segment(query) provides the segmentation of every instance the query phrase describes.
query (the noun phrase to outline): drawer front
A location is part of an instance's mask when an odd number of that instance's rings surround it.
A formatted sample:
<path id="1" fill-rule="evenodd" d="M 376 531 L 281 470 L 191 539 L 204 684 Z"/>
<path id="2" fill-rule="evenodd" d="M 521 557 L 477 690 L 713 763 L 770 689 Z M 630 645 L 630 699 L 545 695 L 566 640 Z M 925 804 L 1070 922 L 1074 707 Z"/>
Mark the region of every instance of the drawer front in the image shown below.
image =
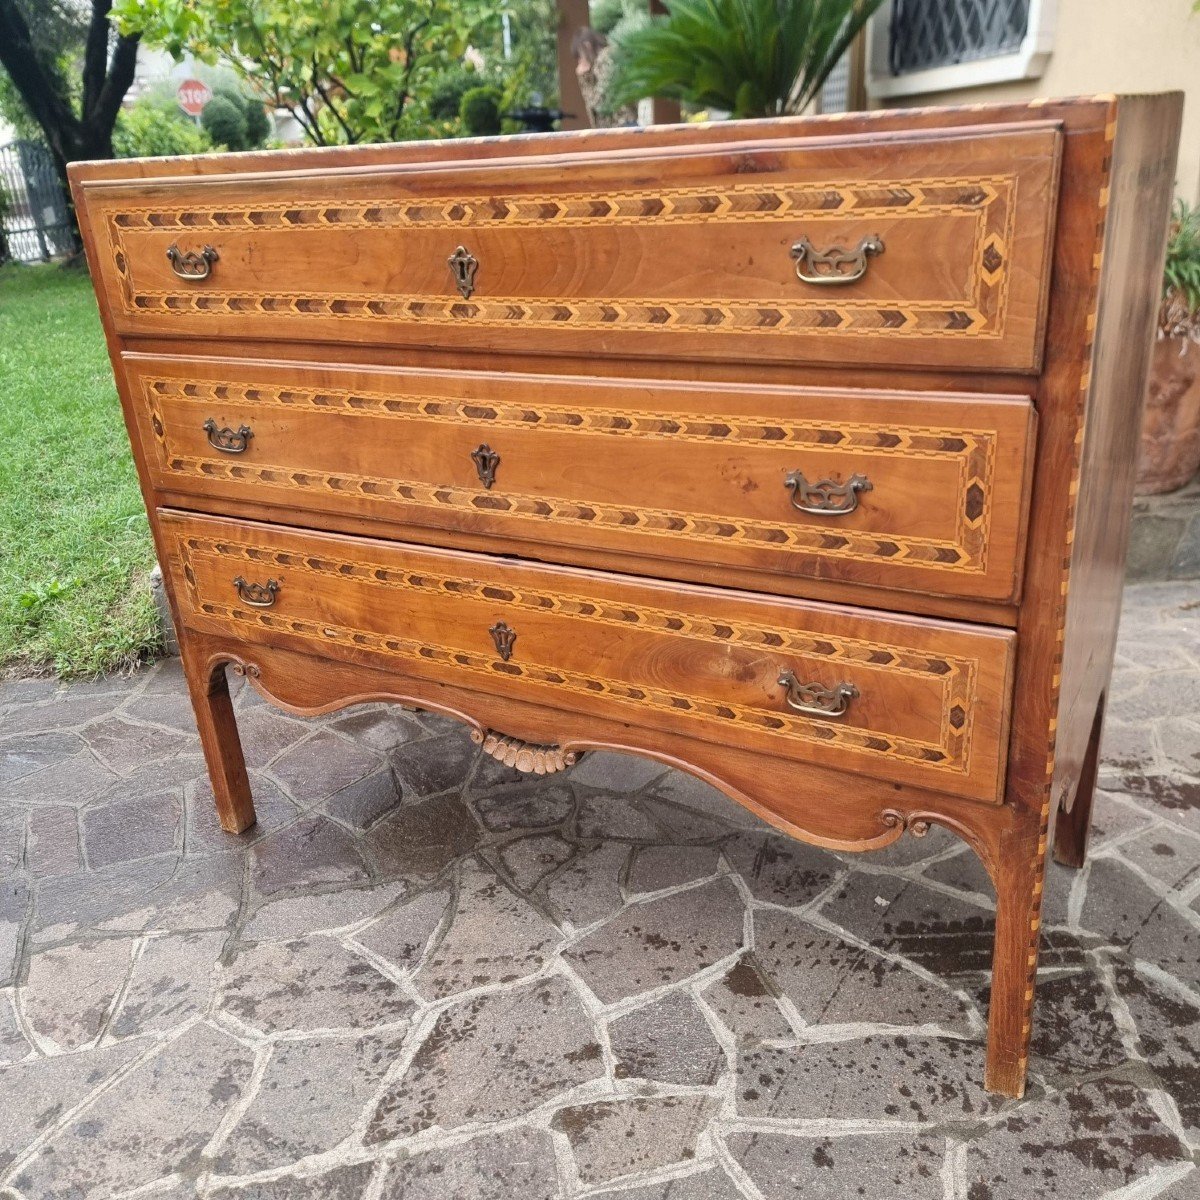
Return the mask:
<path id="1" fill-rule="evenodd" d="M 645 556 L 654 575 L 661 561 L 710 567 L 715 563 L 791 578 L 808 577 L 1004 601 L 1018 592 L 1034 412 L 1028 399 L 639 382 L 158 358 L 125 356 L 153 483 L 163 491 L 370 518 L 497 538 L 508 549 L 543 558 L 549 545 L 569 560 L 573 548 Z"/>
<path id="2" fill-rule="evenodd" d="M 418 166 L 288 173 L 286 166 L 246 176 L 85 185 L 113 322 L 121 333 L 325 340 L 544 353 L 875 364 L 1036 371 L 1039 361 L 1061 136 L 1053 122 L 905 135 L 799 139 L 716 148 L 678 150 Z"/>
<path id="3" fill-rule="evenodd" d="M 359 538 L 340 537 L 166 511 L 160 513 L 170 571 L 184 622 L 198 630 L 385 666 L 406 675 L 656 728 L 719 744 L 732 740 L 760 752 L 992 801 L 1001 796 L 1015 634 L 981 627 L 886 617 L 855 610 L 700 587 L 666 585 L 563 568 L 550 568 Z"/>

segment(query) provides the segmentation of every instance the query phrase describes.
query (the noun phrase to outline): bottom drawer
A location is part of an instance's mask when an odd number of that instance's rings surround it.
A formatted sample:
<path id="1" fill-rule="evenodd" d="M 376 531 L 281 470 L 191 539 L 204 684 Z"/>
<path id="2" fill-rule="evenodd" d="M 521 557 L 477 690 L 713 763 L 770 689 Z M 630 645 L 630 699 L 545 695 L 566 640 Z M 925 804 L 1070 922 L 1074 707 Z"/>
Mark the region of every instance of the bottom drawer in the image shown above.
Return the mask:
<path id="1" fill-rule="evenodd" d="M 169 570 L 184 623 L 196 630 L 385 666 L 397 673 L 681 734 L 716 744 L 736 743 L 763 753 L 995 802 L 1001 797 L 1015 636 L 1007 631 L 642 579 L 160 510 Z"/>

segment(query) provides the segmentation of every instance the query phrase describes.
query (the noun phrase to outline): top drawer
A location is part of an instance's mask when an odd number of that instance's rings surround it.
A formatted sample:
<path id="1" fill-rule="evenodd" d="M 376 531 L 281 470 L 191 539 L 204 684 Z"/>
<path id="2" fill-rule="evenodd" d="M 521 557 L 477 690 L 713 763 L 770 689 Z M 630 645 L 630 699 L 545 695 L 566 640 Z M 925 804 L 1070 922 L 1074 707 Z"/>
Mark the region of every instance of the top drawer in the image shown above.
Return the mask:
<path id="1" fill-rule="evenodd" d="M 793 139 L 712 147 L 668 150 L 556 156 L 311 172 L 280 169 L 252 174 L 83 185 L 112 323 L 120 333 L 377 343 L 520 352 L 1033 371 L 1039 367 L 1061 139 L 1056 123 L 1031 123 L 895 136 Z"/>

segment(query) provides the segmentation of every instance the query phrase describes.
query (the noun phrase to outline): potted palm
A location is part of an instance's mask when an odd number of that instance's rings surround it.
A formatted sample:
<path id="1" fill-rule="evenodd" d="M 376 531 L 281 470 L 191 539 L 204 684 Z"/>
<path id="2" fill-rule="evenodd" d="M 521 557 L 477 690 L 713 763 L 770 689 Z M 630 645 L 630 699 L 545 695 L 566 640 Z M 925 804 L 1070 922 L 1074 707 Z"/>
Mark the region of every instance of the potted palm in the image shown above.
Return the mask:
<path id="1" fill-rule="evenodd" d="M 1184 486 L 1200 468 L 1200 351 L 1192 344 L 1200 341 L 1200 209 L 1180 201 L 1176 203 L 1169 233 L 1157 338 L 1142 429 L 1137 485 L 1138 495 L 1168 492 Z"/>
<path id="2" fill-rule="evenodd" d="M 644 97 L 672 98 L 695 108 L 727 111 L 735 119 L 799 113 L 815 98 L 826 78 L 882 0 L 665 0 L 667 14 L 631 26 L 623 36 L 614 31 L 616 46 L 613 83 L 607 99 L 614 106 L 633 104 Z"/>

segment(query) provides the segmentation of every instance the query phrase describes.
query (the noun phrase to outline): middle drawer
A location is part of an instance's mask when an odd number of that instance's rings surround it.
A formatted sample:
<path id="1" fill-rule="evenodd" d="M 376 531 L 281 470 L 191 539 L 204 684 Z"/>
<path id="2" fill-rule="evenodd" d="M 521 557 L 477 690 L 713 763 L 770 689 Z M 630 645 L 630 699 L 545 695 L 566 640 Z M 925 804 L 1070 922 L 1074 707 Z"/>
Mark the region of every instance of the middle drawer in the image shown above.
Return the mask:
<path id="1" fill-rule="evenodd" d="M 1028 398 L 458 372 L 126 355 L 135 415 L 154 485 L 169 494 L 250 502 L 495 538 L 500 551 L 572 561 L 571 548 L 643 558 L 650 574 L 663 574 L 661 564 L 724 566 L 777 576 L 839 581 L 1004 602 L 1018 596 L 1034 427 L 1034 410 Z"/>

